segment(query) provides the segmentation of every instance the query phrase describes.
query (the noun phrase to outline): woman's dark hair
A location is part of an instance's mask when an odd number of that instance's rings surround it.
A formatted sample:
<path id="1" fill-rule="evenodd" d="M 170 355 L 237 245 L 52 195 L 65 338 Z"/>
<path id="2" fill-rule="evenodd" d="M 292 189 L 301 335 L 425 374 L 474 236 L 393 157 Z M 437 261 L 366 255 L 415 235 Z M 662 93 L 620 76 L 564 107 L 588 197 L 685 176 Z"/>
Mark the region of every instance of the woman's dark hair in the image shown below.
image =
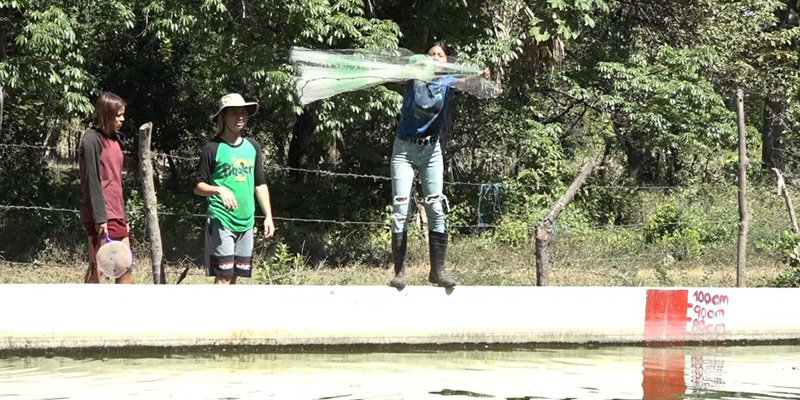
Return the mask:
<path id="1" fill-rule="evenodd" d="M 435 40 L 428 46 L 426 52 L 431 50 L 430 49 L 437 46 L 441 48 L 448 57 L 456 56 L 453 48 L 448 43 L 443 40 Z"/>
<path id="2" fill-rule="evenodd" d="M 92 118 L 92 121 L 95 127 L 106 133 L 111 133 L 115 131 L 115 121 L 118 113 L 122 108 L 126 107 L 126 103 L 118 96 L 110 92 L 106 92 L 101 94 L 96 103 Z"/>

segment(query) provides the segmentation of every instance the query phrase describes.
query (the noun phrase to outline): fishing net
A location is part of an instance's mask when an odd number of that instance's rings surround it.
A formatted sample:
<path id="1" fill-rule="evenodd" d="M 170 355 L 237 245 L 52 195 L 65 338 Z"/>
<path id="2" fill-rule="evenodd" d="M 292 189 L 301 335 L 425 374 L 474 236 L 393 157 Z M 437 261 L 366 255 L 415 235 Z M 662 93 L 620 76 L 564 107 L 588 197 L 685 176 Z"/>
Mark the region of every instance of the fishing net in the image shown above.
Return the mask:
<path id="1" fill-rule="evenodd" d="M 105 242 L 98 250 L 95 258 L 98 270 L 108 277 L 114 279 L 119 278 L 130 270 L 133 264 L 133 255 L 129 246 L 121 241 L 109 239 L 106 235 Z"/>
<path id="2" fill-rule="evenodd" d="M 411 80 L 430 82 L 446 77 L 454 77 L 449 86 L 480 98 L 495 98 L 501 93 L 501 89 L 496 83 L 480 77 L 481 69 L 455 62 L 439 63 L 424 55 L 415 54 L 405 49 L 388 51 L 346 50 L 315 50 L 293 46 L 290 55 L 290 60 L 296 68 L 296 91 L 302 105 L 306 105 L 318 100 L 390 82 L 401 82 Z"/>

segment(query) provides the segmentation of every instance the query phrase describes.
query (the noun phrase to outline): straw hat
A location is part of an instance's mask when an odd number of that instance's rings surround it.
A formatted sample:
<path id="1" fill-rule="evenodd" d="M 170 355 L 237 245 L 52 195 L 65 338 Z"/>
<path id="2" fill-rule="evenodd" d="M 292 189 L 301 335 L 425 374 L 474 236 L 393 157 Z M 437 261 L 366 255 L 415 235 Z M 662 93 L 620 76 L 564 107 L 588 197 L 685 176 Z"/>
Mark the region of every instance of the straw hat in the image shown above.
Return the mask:
<path id="1" fill-rule="evenodd" d="M 219 107 L 217 112 L 210 117 L 212 121 L 216 120 L 217 116 L 226 108 L 237 107 L 247 107 L 249 116 L 251 116 L 256 114 L 258 110 L 258 102 L 246 102 L 240 94 L 236 93 L 231 93 L 222 97 L 219 101 Z"/>

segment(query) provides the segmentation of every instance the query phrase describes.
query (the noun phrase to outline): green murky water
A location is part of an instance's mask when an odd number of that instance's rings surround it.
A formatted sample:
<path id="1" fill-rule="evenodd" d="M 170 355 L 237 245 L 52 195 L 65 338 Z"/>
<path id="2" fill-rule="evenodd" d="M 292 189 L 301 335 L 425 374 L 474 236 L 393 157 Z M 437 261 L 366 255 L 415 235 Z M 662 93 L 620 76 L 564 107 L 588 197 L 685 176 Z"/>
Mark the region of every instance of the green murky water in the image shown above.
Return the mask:
<path id="1" fill-rule="evenodd" d="M 271 353 L 260 351 L 211 353 L 154 351 L 134 355 L 98 354 L 25 356 L 0 354 L 0 399 L 339 399 L 343 400 L 366 399 L 663 399 L 800 399 L 800 345 L 758 346 L 641 348 L 637 347 L 555 348 L 488 348 L 464 350 L 333 352 L 319 350 Z"/>

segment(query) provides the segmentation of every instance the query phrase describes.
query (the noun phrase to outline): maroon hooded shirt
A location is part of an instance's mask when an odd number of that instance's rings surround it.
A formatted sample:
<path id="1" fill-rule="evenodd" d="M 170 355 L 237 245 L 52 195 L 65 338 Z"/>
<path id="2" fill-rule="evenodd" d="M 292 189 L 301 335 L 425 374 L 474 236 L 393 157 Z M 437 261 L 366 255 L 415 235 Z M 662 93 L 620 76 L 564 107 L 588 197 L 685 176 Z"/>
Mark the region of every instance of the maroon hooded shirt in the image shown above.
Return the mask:
<path id="1" fill-rule="evenodd" d="M 107 135 L 94 128 L 90 128 L 84 133 L 79 150 L 80 181 L 82 194 L 80 211 L 81 215 L 81 222 L 85 222 L 98 224 L 106 222 L 110 219 L 125 219 L 125 206 L 123 198 L 122 177 L 123 155 L 121 141 L 117 133 Z"/>

